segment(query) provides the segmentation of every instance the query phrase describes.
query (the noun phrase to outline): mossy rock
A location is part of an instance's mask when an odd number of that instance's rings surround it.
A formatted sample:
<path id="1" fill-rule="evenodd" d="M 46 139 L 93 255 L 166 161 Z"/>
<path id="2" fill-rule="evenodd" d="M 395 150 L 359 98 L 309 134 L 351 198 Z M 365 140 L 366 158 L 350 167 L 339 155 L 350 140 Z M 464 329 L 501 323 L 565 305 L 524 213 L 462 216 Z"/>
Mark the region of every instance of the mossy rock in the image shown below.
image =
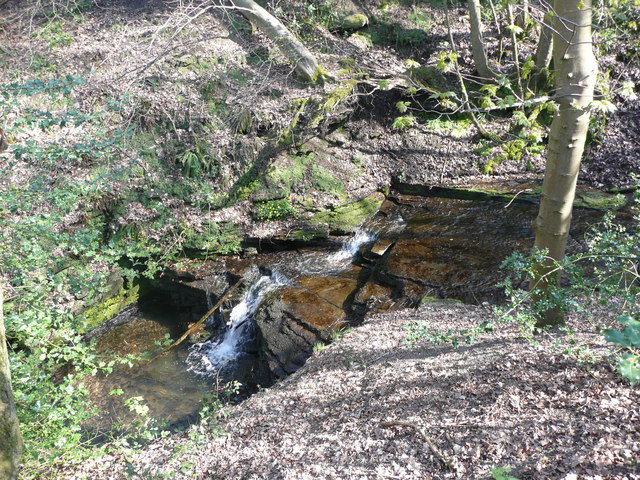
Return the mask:
<path id="1" fill-rule="evenodd" d="M 361 29 L 367 27 L 369 24 L 369 20 L 367 16 L 363 14 L 355 13 L 342 18 L 335 26 L 335 30 L 344 31 L 353 31 Z"/>
<path id="2" fill-rule="evenodd" d="M 485 188 L 435 187 L 422 184 L 414 184 L 402 182 L 396 179 L 392 186 L 398 193 L 406 195 L 415 195 L 429 197 L 437 197 L 473 200 L 495 200 L 537 203 L 540 197 L 542 188 L 538 186 L 518 193 L 510 190 L 497 190 Z M 579 208 L 587 208 L 597 210 L 617 210 L 625 206 L 627 202 L 626 197 L 621 193 L 614 194 L 593 191 L 589 192 L 577 192 L 573 206 Z"/>
<path id="3" fill-rule="evenodd" d="M 574 207 L 586 208 L 605 211 L 608 210 L 618 210 L 626 205 L 626 199 L 624 195 L 620 194 L 611 194 L 600 192 L 582 192 L 577 194 L 574 203 Z"/>
<path id="4" fill-rule="evenodd" d="M 314 240 L 319 240 L 327 238 L 329 234 L 328 230 L 324 229 L 319 229 L 305 228 L 303 229 L 295 230 L 291 233 L 290 237 L 296 240 L 299 240 L 307 242 Z"/>
<path id="5" fill-rule="evenodd" d="M 254 203 L 285 199 L 289 196 L 289 188 L 284 188 L 280 186 L 266 186 L 268 187 L 261 188 L 252 194 L 250 198 Z"/>
<path id="6" fill-rule="evenodd" d="M 435 67 L 431 66 L 422 66 L 408 69 L 406 73 L 412 80 L 428 90 L 433 90 L 439 92 L 447 91 L 449 89 L 447 81 L 443 74 Z"/>
<path id="7" fill-rule="evenodd" d="M 369 197 L 349 204 L 342 205 L 331 210 L 318 213 L 311 218 L 311 223 L 317 225 L 326 225 L 329 229 L 331 233 L 340 234 L 349 234 L 355 231 L 356 227 L 366 219 L 372 216 L 377 212 L 385 198 L 382 193 L 376 193 Z"/>
<path id="8" fill-rule="evenodd" d="M 81 334 L 86 333 L 98 327 L 118 314 L 127 306 L 139 301 L 141 288 L 139 283 L 129 288 L 121 287 L 117 294 L 99 303 L 84 310 L 80 318 L 80 324 L 77 331 Z"/>
<path id="9" fill-rule="evenodd" d="M 505 190 L 494 190 L 487 188 L 482 188 L 442 187 L 438 187 L 421 184 L 415 184 L 407 183 L 395 180 L 392 186 L 398 193 L 406 195 L 415 195 L 429 197 L 434 197 L 451 198 L 467 200 L 499 200 L 508 202 L 512 201 L 533 203 L 538 201 L 538 195 L 533 192 L 521 192 L 516 197 L 516 192 Z"/>

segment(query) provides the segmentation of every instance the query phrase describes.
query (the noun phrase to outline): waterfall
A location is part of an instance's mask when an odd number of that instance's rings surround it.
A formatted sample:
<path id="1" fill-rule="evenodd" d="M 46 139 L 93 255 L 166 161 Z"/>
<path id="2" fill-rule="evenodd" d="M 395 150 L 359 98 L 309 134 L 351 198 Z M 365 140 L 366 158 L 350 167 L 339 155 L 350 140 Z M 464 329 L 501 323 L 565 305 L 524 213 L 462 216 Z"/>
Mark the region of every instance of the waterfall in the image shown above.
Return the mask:
<path id="1" fill-rule="evenodd" d="M 327 255 L 327 254 L 320 255 L 316 252 L 303 254 L 295 258 L 290 257 L 278 264 L 278 268 L 294 278 L 297 276 L 320 276 L 337 273 L 348 266 L 363 244 L 369 243 L 376 239 L 376 235 L 367 229 L 359 228 L 352 237 L 345 241 L 339 250 Z"/>
<path id="2" fill-rule="evenodd" d="M 191 369 L 197 373 L 206 374 L 216 373 L 227 365 L 233 362 L 239 354 L 243 352 L 242 346 L 253 341 L 253 315 L 263 298 L 267 293 L 290 283 L 286 277 L 276 272 L 269 276 L 262 276 L 254 282 L 238 304 L 232 309 L 225 333 L 218 342 L 205 342 L 193 346 L 186 361 L 191 365 Z"/>
<path id="3" fill-rule="evenodd" d="M 340 250 L 329 257 L 329 263 L 350 261 L 358 252 L 361 246 L 374 240 L 376 235 L 371 232 L 363 229 L 358 229 L 353 236 L 346 242 L 344 244 Z"/>
<path id="4" fill-rule="evenodd" d="M 203 375 L 220 374 L 230 370 L 239 368 L 240 364 L 248 358 L 250 351 L 255 350 L 254 322 L 253 315 L 267 293 L 280 287 L 291 283 L 286 276 L 274 271 L 270 276 L 263 275 L 254 282 L 238 304 L 232 309 L 226 330 L 222 336 L 214 340 L 192 346 L 187 361 L 190 366 L 190 370 Z M 328 256 L 320 257 L 316 256 L 303 260 L 295 267 L 299 274 L 305 275 L 314 274 L 318 275 L 345 268 L 357 253 L 362 245 L 375 240 L 375 234 L 360 228 L 343 246 L 340 250 Z"/>

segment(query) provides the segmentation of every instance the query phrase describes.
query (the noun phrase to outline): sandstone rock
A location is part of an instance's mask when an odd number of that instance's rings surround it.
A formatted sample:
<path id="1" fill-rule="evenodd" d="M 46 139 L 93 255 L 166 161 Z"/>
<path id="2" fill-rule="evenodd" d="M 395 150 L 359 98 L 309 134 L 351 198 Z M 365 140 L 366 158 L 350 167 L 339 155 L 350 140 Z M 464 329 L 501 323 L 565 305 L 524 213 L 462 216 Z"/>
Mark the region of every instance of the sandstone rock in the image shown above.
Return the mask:
<path id="1" fill-rule="evenodd" d="M 353 279 L 330 277 L 308 277 L 299 280 L 298 285 L 287 287 L 275 293 L 272 298 L 266 298 L 255 316 L 260 353 L 264 358 L 272 375 L 279 377 L 292 373 L 302 366 L 311 354 L 314 344 L 328 341 L 334 331 L 344 324 L 346 317 L 344 309 L 349 297 L 355 292 L 357 284 Z"/>

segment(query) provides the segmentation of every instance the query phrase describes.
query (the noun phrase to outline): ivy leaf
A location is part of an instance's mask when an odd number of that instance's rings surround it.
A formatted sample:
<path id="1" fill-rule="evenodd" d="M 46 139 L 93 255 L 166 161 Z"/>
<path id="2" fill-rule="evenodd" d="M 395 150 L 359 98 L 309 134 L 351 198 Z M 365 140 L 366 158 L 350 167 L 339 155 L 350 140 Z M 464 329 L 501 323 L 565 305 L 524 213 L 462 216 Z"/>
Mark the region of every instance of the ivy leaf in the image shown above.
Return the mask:
<path id="1" fill-rule="evenodd" d="M 481 87 L 480 90 L 481 91 L 487 92 L 489 95 L 496 96 L 499 88 L 499 86 L 494 84 L 486 84 Z"/>
<path id="2" fill-rule="evenodd" d="M 605 331 L 605 339 L 610 342 L 614 343 L 620 346 L 628 348 L 632 346 L 628 338 L 627 338 L 622 331 L 609 329 Z"/>
<path id="3" fill-rule="evenodd" d="M 491 469 L 491 471 L 492 477 L 496 480 L 520 480 L 516 477 L 513 477 L 507 474 L 512 470 L 510 467 L 498 467 Z"/>
<path id="4" fill-rule="evenodd" d="M 405 113 L 408 111 L 410 104 L 410 102 L 404 101 L 400 101 L 396 103 L 396 107 L 400 113 Z"/>
<path id="5" fill-rule="evenodd" d="M 630 81 L 626 81 L 622 83 L 622 86 L 618 93 L 624 98 L 631 101 L 636 100 L 639 98 L 635 91 L 635 86 L 634 82 Z"/>
<path id="6" fill-rule="evenodd" d="M 415 123 L 415 117 L 411 116 L 404 116 L 396 117 L 392 125 L 393 128 L 400 130 L 404 130 L 414 125 Z"/>
<path id="7" fill-rule="evenodd" d="M 616 112 L 617 108 L 613 103 L 607 100 L 593 100 L 590 105 L 591 110 L 595 112 L 606 114 Z"/>

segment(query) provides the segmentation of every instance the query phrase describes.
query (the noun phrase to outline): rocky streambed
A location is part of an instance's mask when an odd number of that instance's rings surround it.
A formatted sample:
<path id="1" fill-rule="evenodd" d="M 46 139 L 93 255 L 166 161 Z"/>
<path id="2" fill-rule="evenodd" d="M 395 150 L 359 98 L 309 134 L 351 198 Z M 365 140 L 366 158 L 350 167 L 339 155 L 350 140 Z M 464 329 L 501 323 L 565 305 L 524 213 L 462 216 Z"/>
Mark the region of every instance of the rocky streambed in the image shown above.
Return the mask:
<path id="1" fill-rule="evenodd" d="M 531 224 L 538 207 L 533 203 L 396 195 L 387 198 L 376 215 L 364 222 L 353 236 L 346 238 L 331 238 L 309 245 L 302 243 L 262 243 L 242 257 L 230 257 L 184 262 L 167 271 L 151 294 L 140 304 L 139 315 L 102 338 L 102 348 L 123 351 L 139 340 L 134 349 L 162 351 L 155 343 L 167 336 L 175 338 L 223 297 L 222 307 L 209 317 L 201 330 L 178 348 L 134 368 L 135 375 L 124 371 L 97 381 L 93 388 L 96 399 L 105 391 L 126 384 L 125 395 L 142 397 L 140 401 L 149 405 L 151 415 L 177 423 L 194 416 L 202 396 L 215 385 L 236 379 L 244 385 L 247 393 L 260 386 L 267 386 L 300 368 L 318 344 L 328 343 L 345 326 L 358 324 L 367 314 L 415 306 L 428 301 L 447 298 L 475 304 L 499 300 L 502 292 L 496 285 L 505 275 L 499 264 L 514 251 L 527 252 L 533 243 Z M 603 213 L 588 209 L 576 209 L 571 244 L 575 249 L 585 230 L 601 218 Z M 243 284 L 233 295 L 224 296 L 239 280 Z M 116 418 L 114 402 L 110 402 L 107 409 L 111 417 Z"/>

